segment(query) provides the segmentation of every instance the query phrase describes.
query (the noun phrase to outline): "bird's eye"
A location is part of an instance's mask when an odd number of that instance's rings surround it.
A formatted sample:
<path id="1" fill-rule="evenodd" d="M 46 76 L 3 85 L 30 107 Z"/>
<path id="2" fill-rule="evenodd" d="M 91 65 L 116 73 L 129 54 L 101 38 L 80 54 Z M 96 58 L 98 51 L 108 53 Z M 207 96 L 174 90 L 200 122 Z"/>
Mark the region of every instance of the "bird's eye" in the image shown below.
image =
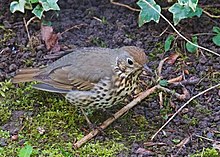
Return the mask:
<path id="1" fill-rule="evenodd" d="M 128 57 L 127 62 L 129 65 L 133 65 L 133 61 L 129 58 Z"/>

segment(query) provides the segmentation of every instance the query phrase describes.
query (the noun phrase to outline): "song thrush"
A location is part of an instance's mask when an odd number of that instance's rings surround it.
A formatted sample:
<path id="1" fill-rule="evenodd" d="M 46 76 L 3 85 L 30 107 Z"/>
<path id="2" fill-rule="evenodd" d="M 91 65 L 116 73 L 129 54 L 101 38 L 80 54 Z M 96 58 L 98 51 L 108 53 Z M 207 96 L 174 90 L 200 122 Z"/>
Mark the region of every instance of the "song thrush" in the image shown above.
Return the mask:
<path id="1" fill-rule="evenodd" d="M 143 50 L 134 46 L 126 46 L 118 49 L 100 48 L 82 48 L 74 50 L 70 53 L 62 57 L 45 68 L 36 68 L 22 69 L 18 71 L 17 75 L 13 78 L 12 82 L 16 83 L 21 82 L 37 81 L 41 83 L 34 85 L 34 88 L 41 90 L 65 94 L 65 98 L 73 104 L 79 107 L 86 108 L 92 108 L 96 109 L 103 108 L 108 108 L 116 104 L 121 101 L 133 92 L 138 85 L 138 79 L 145 65 L 147 58 Z"/>

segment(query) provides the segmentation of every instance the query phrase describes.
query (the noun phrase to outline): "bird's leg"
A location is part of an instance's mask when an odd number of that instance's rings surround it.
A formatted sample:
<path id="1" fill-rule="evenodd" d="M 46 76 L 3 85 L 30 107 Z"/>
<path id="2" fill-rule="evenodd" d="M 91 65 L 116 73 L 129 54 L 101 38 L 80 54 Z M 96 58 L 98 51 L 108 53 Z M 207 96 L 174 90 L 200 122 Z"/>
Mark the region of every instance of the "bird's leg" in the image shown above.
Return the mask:
<path id="1" fill-rule="evenodd" d="M 101 132 L 103 134 L 104 134 L 103 130 L 99 127 L 95 125 L 92 123 L 91 122 L 85 112 L 83 108 L 81 107 L 80 106 L 81 111 L 83 114 L 88 124 L 90 129 L 93 130 L 94 129 L 98 129 L 100 133 Z"/>
<path id="2" fill-rule="evenodd" d="M 93 126 L 93 125 L 86 114 L 83 108 L 81 107 L 80 106 L 81 111 L 83 114 L 91 130 L 91 126 Z"/>

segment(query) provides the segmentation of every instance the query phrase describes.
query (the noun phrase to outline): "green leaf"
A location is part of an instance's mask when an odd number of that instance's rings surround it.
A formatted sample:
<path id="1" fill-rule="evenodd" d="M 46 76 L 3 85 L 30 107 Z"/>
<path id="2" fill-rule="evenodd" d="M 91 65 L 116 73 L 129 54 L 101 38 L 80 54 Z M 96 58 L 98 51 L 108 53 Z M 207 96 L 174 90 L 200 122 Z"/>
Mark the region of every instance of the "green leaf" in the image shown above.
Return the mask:
<path id="1" fill-rule="evenodd" d="M 172 142 L 176 144 L 178 144 L 180 141 L 180 139 L 172 139 Z"/>
<path id="2" fill-rule="evenodd" d="M 186 46 L 187 51 L 192 52 L 190 53 L 194 53 L 197 52 L 198 48 L 197 47 L 193 45 L 188 42 L 187 41 Z M 192 38 L 192 43 L 196 44 L 197 45 L 198 45 L 197 41 L 197 37 L 195 36 L 193 37 Z"/>
<path id="3" fill-rule="evenodd" d="M 161 12 L 161 10 L 160 6 L 156 4 L 154 0 L 139 0 L 137 3 L 138 5 L 141 9 L 139 16 L 138 22 L 139 26 L 140 27 L 146 23 L 151 21 L 152 20 L 158 23 L 160 18 L 159 12 Z M 158 12 L 157 12 L 150 6 L 153 6 Z"/>
<path id="4" fill-rule="evenodd" d="M 216 26 L 213 27 L 213 32 L 219 34 L 220 34 L 220 28 Z"/>
<path id="5" fill-rule="evenodd" d="M 181 5 L 187 5 L 189 0 L 178 0 L 178 3 Z"/>
<path id="6" fill-rule="evenodd" d="M 170 51 L 171 44 L 174 39 L 175 39 L 173 35 L 169 35 L 166 40 L 165 43 L 165 51 L 166 53 L 169 49 Z"/>
<path id="7" fill-rule="evenodd" d="M 40 1 L 38 0 L 31 0 L 29 1 L 33 4 L 34 3 L 38 3 Z"/>
<path id="8" fill-rule="evenodd" d="M 32 10 L 33 8 L 31 2 L 28 0 L 26 0 L 25 7 L 24 5 L 25 9 Z"/>
<path id="9" fill-rule="evenodd" d="M 168 86 L 168 81 L 166 80 L 160 80 L 159 83 L 159 85 L 164 86 Z"/>
<path id="10" fill-rule="evenodd" d="M 57 3 L 58 0 L 39 0 L 40 4 L 41 3 L 44 10 L 44 11 L 55 10 L 60 10 L 60 9 Z"/>
<path id="11" fill-rule="evenodd" d="M 198 7 L 197 6 L 194 12 L 189 5 L 180 5 L 179 3 L 175 3 L 175 4 L 171 6 L 168 10 L 173 14 L 173 17 L 174 25 L 177 25 L 180 21 L 181 20 L 186 18 L 190 18 L 194 16 L 196 16 L 200 17 L 202 13 L 202 9 Z"/>
<path id="12" fill-rule="evenodd" d="M 217 35 L 212 38 L 212 39 L 215 45 L 216 44 L 218 46 L 220 46 L 220 34 Z"/>
<path id="13" fill-rule="evenodd" d="M 41 19 L 44 11 L 41 5 L 38 4 L 32 11 L 32 13 L 40 19 Z"/>
<path id="14" fill-rule="evenodd" d="M 24 7 L 26 2 L 24 1 L 26 0 L 20 0 L 18 1 L 14 1 L 10 3 L 10 11 L 13 13 L 17 11 L 19 11 L 23 13 L 24 13 Z"/>
<path id="15" fill-rule="evenodd" d="M 189 6 L 193 11 L 194 12 L 195 12 L 198 4 L 198 0 L 189 0 Z"/>
<path id="16" fill-rule="evenodd" d="M 29 145 L 26 145 L 26 146 L 22 148 L 19 152 L 19 157 L 30 157 L 31 153 L 32 155 L 33 147 Z"/>

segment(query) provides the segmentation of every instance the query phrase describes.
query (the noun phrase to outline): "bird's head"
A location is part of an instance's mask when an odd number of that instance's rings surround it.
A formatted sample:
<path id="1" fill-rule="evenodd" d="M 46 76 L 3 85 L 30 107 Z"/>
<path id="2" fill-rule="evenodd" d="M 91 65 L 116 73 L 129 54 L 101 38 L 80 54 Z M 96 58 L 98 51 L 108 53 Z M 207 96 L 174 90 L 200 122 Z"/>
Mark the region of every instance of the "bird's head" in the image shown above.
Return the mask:
<path id="1" fill-rule="evenodd" d="M 136 73 L 134 72 L 140 71 L 140 72 L 146 67 L 147 57 L 143 49 L 137 48 L 139 47 L 131 46 L 126 46 L 119 49 L 120 53 L 118 57 L 117 56 L 116 64 L 119 70 L 123 73 L 127 75 L 131 74 L 132 73 Z"/>

